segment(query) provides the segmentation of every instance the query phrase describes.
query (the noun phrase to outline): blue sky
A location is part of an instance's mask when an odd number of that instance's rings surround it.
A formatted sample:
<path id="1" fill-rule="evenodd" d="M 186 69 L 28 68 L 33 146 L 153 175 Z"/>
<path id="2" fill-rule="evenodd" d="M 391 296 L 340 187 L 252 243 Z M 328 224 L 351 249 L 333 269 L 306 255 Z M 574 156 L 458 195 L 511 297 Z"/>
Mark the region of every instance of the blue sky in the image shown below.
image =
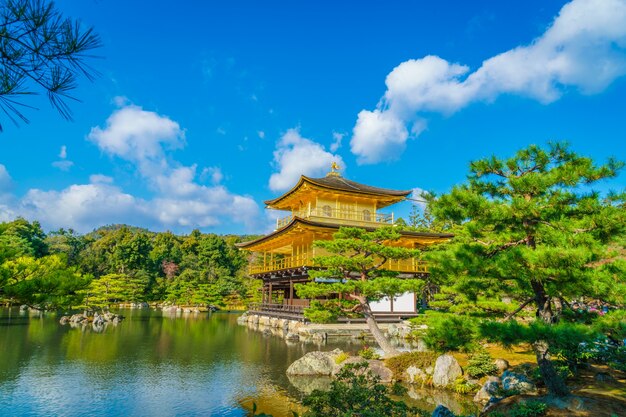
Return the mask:
<path id="1" fill-rule="evenodd" d="M 262 201 L 276 196 L 294 184 L 300 174 L 323 176 L 334 159 L 345 167 L 345 176 L 360 182 L 397 189 L 421 188 L 443 193 L 465 178 L 469 161 L 493 154 L 505 157 L 528 144 L 566 139 L 575 151 L 602 161 L 611 155 L 626 160 L 626 0 L 424 2 L 406 1 L 376 2 L 256 2 L 65 0 L 55 3 L 62 12 L 94 27 L 104 43 L 91 63 L 102 75 L 92 83 L 82 80 L 75 94 L 82 102 L 73 104 L 74 122 L 63 121 L 42 97 L 28 101 L 41 110 L 27 112 L 32 123 L 17 127 L 2 119 L 5 130 L 0 136 L 0 221 L 20 216 L 40 220 L 46 228 L 71 227 L 84 232 L 105 224 L 125 222 L 154 229 L 187 232 L 194 228 L 217 233 L 261 233 L 269 229 L 274 215 L 264 210 Z M 624 174 L 601 188 L 624 189 L 626 178 Z M 410 203 L 393 208 L 397 215 L 407 215 Z"/>

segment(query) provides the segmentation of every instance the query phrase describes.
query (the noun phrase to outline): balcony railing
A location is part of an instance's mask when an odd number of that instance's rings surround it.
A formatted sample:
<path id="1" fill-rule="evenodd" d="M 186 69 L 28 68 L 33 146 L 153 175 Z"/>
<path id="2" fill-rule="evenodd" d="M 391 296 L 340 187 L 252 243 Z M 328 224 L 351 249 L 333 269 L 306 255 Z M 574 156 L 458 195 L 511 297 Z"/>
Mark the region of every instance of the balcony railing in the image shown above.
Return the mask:
<path id="1" fill-rule="evenodd" d="M 306 266 L 311 266 L 312 263 L 307 255 L 301 255 L 293 257 L 295 256 L 286 257 L 279 259 L 275 259 L 268 261 L 266 261 L 262 264 L 254 264 L 250 265 L 249 270 L 249 274 L 256 274 L 268 272 L 278 271 L 288 269 L 301 267 Z"/>
<path id="2" fill-rule="evenodd" d="M 367 225 L 372 225 L 383 224 L 392 225 L 394 221 L 393 213 L 389 214 L 383 213 L 373 213 L 367 210 L 359 211 L 355 210 L 335 209 L 326 206 L 319 208 L 295 212 L 288 216 L 277 219 L 277 230 L 289 224 L 294 217 L 297 217 L 321 221 L 328 220 L 343 220 L 350 224 Z"/>
<path id="3" fill-rule="evenodd" d="M 253 264 L 249 266 L 249 274 L 257 274 L 285 270 L 285 269 L 298 268 L 306 266 L 314 266 L 311 256 L 305 255 L 300 255 L 293 257 L 286 257 L 265 262 L 262 264 Z M 427 262 L 414 259 L 404 259 L 402 260 L 388 260 L 381 269 L 403 273 L 428 273 L 428 266 Z"/>

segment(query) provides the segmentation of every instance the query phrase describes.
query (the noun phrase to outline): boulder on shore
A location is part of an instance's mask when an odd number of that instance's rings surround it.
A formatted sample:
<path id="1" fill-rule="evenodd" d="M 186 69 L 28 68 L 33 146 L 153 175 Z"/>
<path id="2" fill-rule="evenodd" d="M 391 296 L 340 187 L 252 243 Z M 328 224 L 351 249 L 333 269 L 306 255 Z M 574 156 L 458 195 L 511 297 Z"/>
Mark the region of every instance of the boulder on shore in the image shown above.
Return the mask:
<path id="1" fill-rule="evenodd" d="M 332 375 L 334 370 L 337 365 L 335 359 L 344 352 L 340 349 L 336 349 L 330 352 L 316 351 L 307 353 L 301 358 L 292 363 L 287 370 L 287 375 L 315 375 L 328 376 Z"/>
<path id="2" fill-rule="evenodd" d="M 481 388 L 476 394 L 473 399 L 476 402 L 483 403 L 492 402 L 498 398 L 501 392 L 500 378 L 494 376 L 490 376 Z"/>
<path id="3" fill-rule="evenodd" d="M 339 364 L 335 365 L 335 368 L 332 375 L 336 375 L 345 365 L 359 363 L 363 362 L 367 362 L 368 367 L 367 369 L 374 375 L 379 377 L 381 383 L 391 383 L 393 379 L 393 371 L 386 366 L 382 360 L 375 359 L 371 359 L 367 360 L 359 356 L 353 356 L 348 358 Z"/>
<path id="4" fill-rule="evenodd" d="M 436 387 L 445 387 L 453 383 L 458 377 L 462 376 L 463 372 L 461 367 L 456 359 L 451 354 L 445 354 L 440 356 L 436 360 L 433 375 L 433 385 Z"/>
<path id="5" fill-rule="evenodd" d="M 455 414 L 446 407 L 440 404 L 436 407 L 431 416 L 432 417 L 456 417 Z"/>
<path id="6" fill-rule="evenodd" d="M 528 379 L 525 375 L 517 373 L 512 372 L 507 370 L 503 373 L 502 378 L 502 386 L 505 391 L 511 392 L 515 392 L 521 394 L 533 394 L 537 392 L 537 388 L 535 384 Z"/>
<path id="7" fill-rule="evenodd" d="M 504 359 L 498 358 L 499 359 L 495 359 L 494 363 L 497 368 L 499 371 L 501 373 L 509 369 L 510 365 L 508 361 Z"/>

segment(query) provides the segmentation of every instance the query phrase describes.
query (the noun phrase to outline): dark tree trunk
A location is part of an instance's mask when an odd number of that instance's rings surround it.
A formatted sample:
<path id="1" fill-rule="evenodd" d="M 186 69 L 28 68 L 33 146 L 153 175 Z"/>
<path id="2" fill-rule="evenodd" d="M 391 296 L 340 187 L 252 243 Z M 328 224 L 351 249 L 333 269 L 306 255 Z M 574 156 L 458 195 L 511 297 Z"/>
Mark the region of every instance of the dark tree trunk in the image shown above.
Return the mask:
<path id="1" fill-rule="evenodd" d="M 390 357 L 398 355 L 400 352 L 396 348 L 392 346 L 388 339 L 384 335 L 380 329 L 371 310 L 366 298 L 362 296 L 357 296 L 355 297 L 359 302 L 369 330 L 381 349 L 382 349 L 386 357 Z"/>
<path id="2" fill-rule="evenodd" d="M 533 349 L 536 355 L 538 365 L 543 379 L 547 389 L 550 394 L 559 397 L 568 396 L 569 391 L 562 378 L 558 374 L 550 358 L 549 351 L 549 346 L 547 342 L 543 341 L 538 341 L 533 344 Z"/>

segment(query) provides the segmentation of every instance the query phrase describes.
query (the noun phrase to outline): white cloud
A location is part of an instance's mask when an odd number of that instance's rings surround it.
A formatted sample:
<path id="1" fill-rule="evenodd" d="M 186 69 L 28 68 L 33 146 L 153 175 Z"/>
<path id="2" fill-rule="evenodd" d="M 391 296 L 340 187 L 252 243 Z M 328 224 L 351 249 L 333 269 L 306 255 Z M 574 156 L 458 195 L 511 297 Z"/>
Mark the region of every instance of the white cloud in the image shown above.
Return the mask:
<path id="1" fill-rule="evenodd" d="M 113 178 L 99 174 L 90 175 L 89 184 L 75 184 L 59 191 L 31 189 L 21 199 L 11 195 L 11 201 L 5 204 L 0 199 L 0 219 L 14 218 L 16 213 L 27 218 L 41 221 L 45 228 L 71 227 L 80 232 L 85 232 L 102 225 L 114 223 L 126 223 L 158 229 L 183 229 L 214 226 L 226 223 L 244 224 L 250 230 L 258 226 L 258 205 L 251 197 L 232 193 L 220 183 L 224 175 L 219 168 L 212 167 L 201 171 L 210 177 L 213 185 L 209 186 L 197 183 L 197 165 L 186 166 L 175 161 L 167 150 L 184 146 L 184 132 L 177 123 L 166 117 L 153 112 L 146 111 L 134 105 L 115 110 L 107 120 L 106 128 L 94 127 L 88 136 L 103 152 L 130 162 L 135 166 L 142 181 L 154 194 L 150 197 L 140 198 L 128 193 L 113 184 Z M 5 182 L 11 181 L 4 166 L 0 165 L 0 197 Z"/>
<path id="2" fill-rule="evenodd" d="M 201 180 L 204 181 L 209 178 L 213 184 L 217 184 L 220 183 L 223 179 L 223 174 L 220 168 L 218 167 L 207 167 L 202 170 L 200 177 Z"/>
<path id="3" fill-rule="evenodd" d="M 528 97 L 547 104 L 560 98 L 567 87 L 572 87 L 584 94 L 594 94 L 602 91 L 617 78 L 626 74 L 626 0 L 574 0 L 564 6 L 552 24 L 543 34 L 528 45 L 520 46 L 488 59 L 474 73 L 465 65 L 450 62 L 436 56 L 429 56 L 400 63 L 386 78 L 387 90 L 375 110 L 361 110 L 354 128 L 350 147 L 360 164 L 374 163 L 398 158 L 404 149 L 408 139 L 417 137 L 426 127 L 426 122 L 418 115 L 423 112 L 450 114 L 476 101 L 492 101 L 502 94 L 513 94 Z"/>
<path id="4" fill-rule="evenodd" d="M 52 162 L 52 166 L 61 170 L 62 171 L 69 171 L 69 169 L 75 164 L 71 161 L 67 160 L 59 160 L 61 161 L 56 161 Z"/>
<path id="5" fill-rule="evenodd" d="M 6 168 L 3 164 L 0 164 L 0 195 L 1 193 L 10 191 L 10 190 L 12 186 L 12 180 Z"/>
<path id="6" fill-rule="evenodd" d="M 94 184 L 98 183 L 107 184 L 111 184 L 115 181 L 112 177 L 100 174 L 94 174 L 89 177 L 90 183 L 94 183 Z"/>
<path id="7" fill-rule="evenodd" d="M 146 210 L 150 207 L 146 202 L 122 191 L 116 187 L 105 184 L 76 184 L 59 191 L 45 191 L 37 189 L 31 189 L 17 204 L 18 210 L 24 217 L 39 221 L 46 227 L 54 228 L 63 227 L 71 227 L 78 231 L 85 232 L 101 225 L 117 223 L 123 223 L 140 224 L 145 222 Z"/>
<path id="8" fill-rule="evenodd" d="M 333 141 L 329 148 L 331 152 L 335 152 L 341 147 L 342 141 L 345 136 L 345 133 L 334 132 L 332 133 Z"/>
<path id="9" fill-rule="evenodd" d="M 294 186 L 301 175 L 312 176 L 322 176 L 327 173 L 330 169 L 332 162 L 337 162 L 340 166 L 344 167 L 342 158 L 338 155 L 326 151 L 323 146 L 309 139 L 302 137 L 297 129 L 289 129 L 280 139 L 274 152 L 274 162 L 278 172 L 273 173 L 270 178 L 269 185 L 270 189 L 274 191 L 282 191 Z"/>
<path id="10" fill-rule="evenodd" d="M 426 201 L 425 200 L 422 196 L 422 194 L 428 194 L 428 192 L 422 188 L 416 187 L 412 189 L 411 200 L 413 203 L 422 209 L 424 209 L 426 205 Z"/>
<path id="11" fill-rule="evenodd" d="M 257 132 L 258 135 L 260 139 L 264 139 L 265 137 L 265 132 L 260 130 L 260 131 Z"/>
<path id="12" fill-rule="evenodd" d="M 62 171 L 69 171 L 69 170 L 74 164 L 75 163 L 67 159 L 67 149 L 66 145 L 62 145 L 58 156 L 58 157 L 62 159 L 57 161 L 52 162 L 52 166 L 61 170 Z"/>
<path id="13" fill-rule="evenodd" d="M 177 149 L 185 146 L 185 133 L 178 123 L 165 116 L 160 115 L 154 112 L 144 110 L 140 107 L 135 105 L 128 105 L 113 112 L 106 122 L 106 127 L 93 127 L 87 138 L 94 143 L 104 152 L 112 156 L 116 156 L 128 161 L 142 163 L 140 169 L 148 166 L 147 162 L 157 160 L 163 160 L 165 150 Z"/>

